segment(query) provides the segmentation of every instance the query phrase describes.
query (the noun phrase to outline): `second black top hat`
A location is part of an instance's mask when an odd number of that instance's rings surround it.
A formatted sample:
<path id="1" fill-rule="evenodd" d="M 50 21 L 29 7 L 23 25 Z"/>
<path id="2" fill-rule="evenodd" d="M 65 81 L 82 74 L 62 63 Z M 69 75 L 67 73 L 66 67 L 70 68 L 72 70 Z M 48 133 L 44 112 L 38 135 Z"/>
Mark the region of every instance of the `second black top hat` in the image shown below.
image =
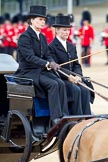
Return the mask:
<path id="1" fill-rule="evenodd" d="M 55 20 L 55 24 L 51 25 L 54 27 L 69 27 L 67 28 L 71 27 L 70 22 L 70 17 L 68 16 L 56 16 Z"/>

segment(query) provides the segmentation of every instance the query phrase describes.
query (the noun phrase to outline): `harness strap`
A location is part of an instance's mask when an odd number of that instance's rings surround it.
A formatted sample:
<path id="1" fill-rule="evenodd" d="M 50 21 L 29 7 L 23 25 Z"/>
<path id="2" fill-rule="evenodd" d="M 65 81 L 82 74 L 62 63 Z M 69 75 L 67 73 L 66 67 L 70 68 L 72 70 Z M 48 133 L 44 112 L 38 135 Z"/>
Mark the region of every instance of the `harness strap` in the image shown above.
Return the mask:
<path id="1" fill-rule="evenodd" d="M 107 119 L 105 118 L 97 118 L 96 120 L 92 121 L 89 123 L 79 132 L 74 141 L 73 144 L 72 144 L 67 156 L 67 162 L 70 162 L 71 155 L 73 150 L 73 148 L 75 144 L 75 142 L 77 142 L 76 145 L 77 143 L 76 149 L 74 155 L 74 162 L 77 162 L 78 152 L 79 148 L 78 150 L 80 143 L 80 141 L 82 134 L 86 128 L 87 128 L 91 126 L 97 122 L 103 120 Z"/>

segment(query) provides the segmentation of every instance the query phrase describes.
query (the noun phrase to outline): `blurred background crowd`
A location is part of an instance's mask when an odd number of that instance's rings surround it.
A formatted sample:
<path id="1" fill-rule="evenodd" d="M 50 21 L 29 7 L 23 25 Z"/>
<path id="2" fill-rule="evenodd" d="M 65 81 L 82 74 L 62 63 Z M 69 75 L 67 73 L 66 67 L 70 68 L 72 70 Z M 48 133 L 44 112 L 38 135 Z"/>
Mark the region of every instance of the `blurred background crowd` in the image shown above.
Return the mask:
<path id="1" fill-rule="evenodd" d="M 19 36 L 26 30 L 29 24 L 29 20 L 27 16 L 27 14 L 23 14 L 22 11 L 22 5 L 21 7 L 22 1 L 19 1 L 20 7 L 20 12 L 15 14 L 11 14 L 7 12 L 6 12 L 0 16 L 0 53 L 4 53 L 12 55 L 17 61 L 17 44 Z M 81 18 L 79 22 L 79 25 L 76 25 L 76 18 L 74 14 L 73 13 L 67 14 L 70 18 L 70 23 L 72 26 L 70 29 L 70 33 L 68 39 L 68 41 L 76 46 L 77 46 L 78 41 L 80 41 L 81 51 L 81 55 L 82 57 L 90 54 L 92 45 L 94 43 L 96 32 L 92 24 L 92 18 L 93 16 L 90 10 L 89 9 L 84 7 L 81 13 Z M 51 11 L 48 15 L 47 13 L 47 18 L 45 27 L 42 29 L 42 33 L 46 36 L 48 44 L 50 44 L 54 38 L 55 36 L 55 32 L 53 26 L 52 28 L 52 24 L 54 24 L 56 15 L 67 15 L 63 12 L 59 12 L 53 15 Z M 108 48 L 108 13 L 106 13 L 105 17 L 102 18 L 105 20 L 105 24 L 106 24 L 102 31 L 100 31 L 100 44 L 104 45 L 107 50 Z M 84 58 L 82 64 L 86 67 L 90 67 L 91 65 L 91 60 L 90 56 L 86 58 Z M 106 51 L 106 60 L 105 64 L 108 65 L 108 51 Z M 79 1 L 76 1 L 78 6 L 79 2 Z"/>

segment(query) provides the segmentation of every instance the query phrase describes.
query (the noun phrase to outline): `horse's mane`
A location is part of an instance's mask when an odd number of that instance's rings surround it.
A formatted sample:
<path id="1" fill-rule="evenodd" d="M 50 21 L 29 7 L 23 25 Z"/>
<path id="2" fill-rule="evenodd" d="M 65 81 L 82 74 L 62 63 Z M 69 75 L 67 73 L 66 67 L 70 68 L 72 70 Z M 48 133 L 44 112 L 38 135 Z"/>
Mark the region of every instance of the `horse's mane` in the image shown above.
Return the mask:
<path id="1" fill-rule="evenodd" d="M 63 143 L 67 135 L 72 127 L 76 124 L 78 123 L 76 122 L 70 122 L 66 124 L 65 124 L 60 133 L 58 143 L 59 154 L 60 162 L 66 162 L 64 161 L 63 152 Z"/>

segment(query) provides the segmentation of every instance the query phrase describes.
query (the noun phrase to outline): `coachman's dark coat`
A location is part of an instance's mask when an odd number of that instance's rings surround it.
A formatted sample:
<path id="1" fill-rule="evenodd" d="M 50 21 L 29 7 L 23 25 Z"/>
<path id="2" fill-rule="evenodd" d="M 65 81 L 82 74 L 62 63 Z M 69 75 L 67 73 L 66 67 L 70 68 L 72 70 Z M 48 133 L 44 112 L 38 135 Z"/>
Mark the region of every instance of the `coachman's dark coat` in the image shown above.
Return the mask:
<path id="1" fill-rule="evenodd" d="M 56 37 L 51 44 L 49 46 L 50 54 L 52 55 L 54 60 L 59 64 L 61 64 L 67 62 L 71 60 L 78 59 L 77 54 L 76 47 L 70 43 L 68 41 L 67 44 L 67 53 L 64 47 L 62 45 Z M 74 72 L 81 75 L 82 77 L 83 73 L 82 75 L 82 70 L 81 66 L 78 61 L 76 61 L 69 64 L 63 65 L 62 67 L 69 70 L 70 71 Z M 67 78 L 63 78 L 65 77 L 61 75 L 62 78 L 64 79 L 68 90 L 67 92 L 68 96 L 68 99 L 69 101 L 74 100 L 73 91 L 71 87 L 72 87 L 72 84 L 68 81 L 67 80 L 66 82 Z M 95 98 L 95 94 L 94 93 L 90 91 L 90 102 L 93 103 Z M 83 80 L 86 85 L 91 88 L 94 89 L 94 88 L 91 82 L 88 82 L 88 81 L 84 79 L 85 80 Z M 66 73 L 68 73 L 67 70 Z"/>
<path id="2" fill-rule="evenodd" d="M 67 62 L 71 60 L 77 59 L 77 57 L 78 59 L 76 50 L 75 46 L 74 46 L 68 42 L 67 43 L 67 53 L 65 49 L 57 38 L 56 38 L 52 41 L 54 42 L 50 44 L 49 47 L 50 53 L 53 57 L 56 63 L 57 62 L 59 64 L 61 64 L 65 62 Z M 80 65 L 78 61 L 76 61 L 70 64 L 67 64 L 63 66 L 62 67 L 69 70 L 70 71 L 72 71 L 78 74 L 82 75 L 82 70 Z M 65 81 L 66 85 L 68 88 L 67 87 L 68 100 L 71 101 L 75 98 L 73 98 L 74 96 L 73 97 L 72 83 L 66 80 L 68 79 L 66 78 L 62 75 L 61 76 Z"/>
<path id="3" fill-rule="evenodd" d="M 45 36 L 44 35 L 40 33 L 40 38 L 42 43 L 41 44 L 36 34 L 31 27 L 27 27 L 29 28 L 20 36 L 18 43 L 18 57 L 19 67 L 15 74 L 15 76 L 18 76 L 33 79 L 34 83 L 36 86 L 36 96 L 43 98 L 46 96 L 45 91 L 40 87 L 39 82 L 39 78 L 41 71 L 43 71 L 45 68 L 45 64 L 46 66 L 47 61 L 53 61 L 52 57 L 48 54 L 48 48 Z"/>
<path id="4" fill-rule="evenodd" d="M 67 53 L 65 49 L 57 38 L 56 38 L 52 41 L 54 42 L 50 44 L 49 47 L 50 53 L 53 57 L 56 62 L 60 64 L 61 64 L 70 60 L 73 60 L 78 58 L 77 55 L 77 54 L 75 46 L 74 47 L 71 43 L 67 42 Z M 73 62 L 70 64 L 63 65 L 63 67 L 76 73 L 82 75 L 82 72 L 81 67 L 78 61 L 74 61 L 76 62 Z M 71 64 L 71 68 L 70 66 Z M 58 55 L 55 55 L 56 54 Z"/>
<path id="5" fill-rule="evenodd" d="M 62 79 L 63 79 L 66 85 L 67 91 L 67 96 L 68 102 L 71 102 L 72 104 L 72 111 L 71 113 L 75 115 L 77 114 L 78 115 L 80 114 L 81 116 L 81 109 L 84 115 L 91 114 L 90 105 L 90 94 L 88 90 L 83 87 L 79 85 L 78 86 L 69 82 L 67 78 L 66 78 L 60 74 Z M 49 50 L 51 55 L 52 55 L 54 60 L 59 64 L 61 64 L 78 58 L 77 55 L 76 47 L 71 44 L 68 41 L 67 44 L 67 52 L 61 43 L 56 37 L 49 46 Z M 71 71 L 81 75 L 82 77 L 82 70 L 80 65 L 78 61 L 76 61 L 69 64 L 65 64 L 67 65 L 61 66 L 65 68 L 63 69 L 68 75 L 70 70 Z M 66 70 L 67 68 L 68 72 Z M 80 88 L 80 93 L 79 91 Z"/>

